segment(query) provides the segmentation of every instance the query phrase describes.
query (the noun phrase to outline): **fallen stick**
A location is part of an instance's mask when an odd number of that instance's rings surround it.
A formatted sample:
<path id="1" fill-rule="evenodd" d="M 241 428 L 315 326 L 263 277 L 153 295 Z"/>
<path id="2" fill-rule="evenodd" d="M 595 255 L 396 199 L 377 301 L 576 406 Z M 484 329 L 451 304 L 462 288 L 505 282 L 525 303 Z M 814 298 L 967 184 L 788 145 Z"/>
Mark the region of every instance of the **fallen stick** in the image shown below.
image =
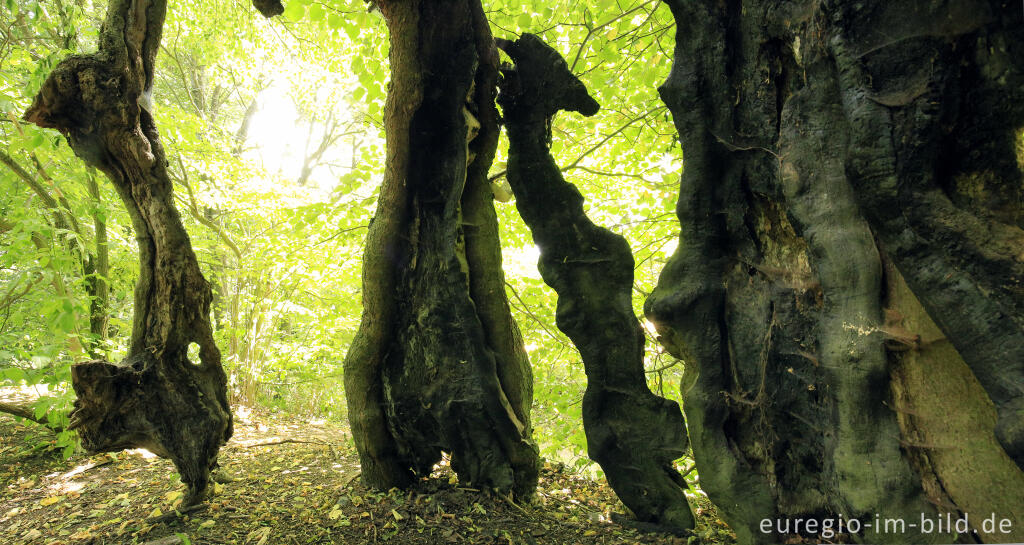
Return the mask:
<path id="1" fill-rule="evenodd" d="M 251 448 L 263 446 L 269 446 L 292 443 L 303 444 L 312 444 L 328 446 L 332 446 L 332 444 L 324 441 L 308 441 L 293 439 L 285 439 L 248 445 L 239 445 L 243 448 Z"/>
<path id="2" fill-rule="evenodd" d="M 182 539 L 177 535 L 172 535 L 161 538 L 141 544 L 142 545 L 177 545 L 183 543 Z"/>
<path id="3" fill-rule="evenodd" d="M 207 504 L 197 504 L 182 509 L 158 516 L 145 519 L 145 524 L 156 524 L 168 522 L 181 517 L 185 515 L 205 510 L 210 506 Z"/>

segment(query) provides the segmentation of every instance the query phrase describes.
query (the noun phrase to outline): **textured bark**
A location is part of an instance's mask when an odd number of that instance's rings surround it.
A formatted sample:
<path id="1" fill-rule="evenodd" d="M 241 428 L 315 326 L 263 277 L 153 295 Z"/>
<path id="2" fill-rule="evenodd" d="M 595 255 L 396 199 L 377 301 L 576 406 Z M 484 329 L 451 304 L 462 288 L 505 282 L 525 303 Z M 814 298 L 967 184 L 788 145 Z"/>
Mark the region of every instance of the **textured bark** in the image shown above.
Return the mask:
<path id="1" fill-rule="evenodd" d="M 78 396 L 69 426 L 78 430 L 85 448 L 95 453 L 142 446 L 173 461 L 188 489 L 187 503 L 199 502 L 207 494 L 210 469 L 215 466 L 218 450 L 231 435 L 231 413 L 226 397 L 226 379 L 209 325 L 210 288 L 204 279 L 175 206 L 164 153 L 149 109 L 155 56 L 159 46 L 166 7 L 165 0 L 115 0 L 110 3 L 96 54 L 71 56 L 56 66 L 25 116 L 28 121 L 63 132 L 76 155 L 105 173 L 115 186 L 132 220 L 140 250 L 140 276 L 136 285 L 132 335 L 128 357 L 121 364 L 93 361 L 72 366 L 72 383 Z M 191 362 L 187 354 L 190 343 L 198 344 L 200 362 Z"/>
<path id="2" fill-rule="evenodd" d="M 549 150 L 551 117 L 562 109 L 593 115 L 599 107 L 557 52 L 533 35 L 525 34 L 515 42 L 498 42 L 515 62 L 515 68 L 505 71 L 500 99 L 510 143 L 507 175 L 519 210 L 541 252 L 538 267 L 545 282 L 558 293 L 556 323 L 580 351 L 588 379 L 582 409 L 589 456 L 601 466 L 618 497 L 642 521 L 655 523 L 672 530 L 693 529 L 694 521 L 683 492 L 685 482 L 672 465 L 687 452 L 685 425 L 677 403 L 655 396 L 647 387 L 643 364 L 644 333 L 633 311 L 631 299 L 634 261 L 626 239 L 592 223 L 584 213 L 582 194 L 564 179 Z"/>
<path id="3" fill-rule="evenodd" d="M 892 309 L 900 327 L 920 335 L 920 349 L 892 352 L 894 403 L 902 434 L 902 445 L 921 472 L 925 491 L 932 502 L 963 513 L 972 520 L 981 520 L 993 513 L 1013 521 L 1024 520 L 1024 475 L 1001 447 L 995 437 L 996 410 L 961 356 L 929 317 L 900 274 L 891 263 L 886 263 L 887 308 Z M 1016 523 L 1008 533 L 982 526 L 975 528 L 984 542 L 1024 543 L 1024 527 Z"/>
<path id="4" fill-rule="evenodd" d="M 931 456 L 927 449 L 905 450 L 894 407 L 938 403 L 939 388 L 901 388 L 911 399 L 894 402 L 890 374 L 899 352 L 923 350 L 921 334 L 900 324 L 898 307 L 884 307 L 887 295 L 881 257 L 885 253 L 994 403 L 999 418 L 993 430 L 1004 452 L 1021 465 L 1022 393 L 1024 389 L 1024 293 L 1022 289 L 1021 170 L 1012 152 L 1017 128 L 1023 124 L 1020 5 L 966 0 L 943 2 L 685 1 L 668 1 L 678 26 L 674 69 L 660 91 L 674 117 L 686 158 L 677 210 L 682 229 L 680 244 L 644 308 L 670 351 L 687 363 L 685 410 L 702 485 L 744 542 L 777 542 L 782 536 L 761 533 L 757 525 L 763 518 L 871 518 L 876 513 L 909 521 L 936 514 L 921 485 Z M 899 534 L 865 533 L 845 538 L 875 542 L 949 542 L 951 536 L 913 532 Z M 1004 488 L 982 490 L 980 480 L 969 493 L 1018 504 L 1021 498 Z M 945 490 L 939 510 L 961 510 L 956 498 Z M 903 366 L 921 366 L 928 358 L 908 358 Z"/>
<path id="5" fill-rule="evenodd" d="M 505 299 L 494 207 L 485 197 L 488 190 L 486 173 L 495 151 L 498 127 L 494 101 L 498 57 L 479 1 L 467 0 L 419 2 L 384 2 L 379 5 L 390 29 L 392 82 L 385 117 L 388 154 L 384 181 L 364 253 L 362 322 L 345 361 L 345 380 L 350 419 L 366 484 L 383 488 L 407 485 L 415 475 L 427 475 L 445 450 L 452 454 L 452 466 L 463 482 L 529 498 L 537 484 L 538 452 L 531 440 L 528 417 L 531 400 L 528 362 Z"/>

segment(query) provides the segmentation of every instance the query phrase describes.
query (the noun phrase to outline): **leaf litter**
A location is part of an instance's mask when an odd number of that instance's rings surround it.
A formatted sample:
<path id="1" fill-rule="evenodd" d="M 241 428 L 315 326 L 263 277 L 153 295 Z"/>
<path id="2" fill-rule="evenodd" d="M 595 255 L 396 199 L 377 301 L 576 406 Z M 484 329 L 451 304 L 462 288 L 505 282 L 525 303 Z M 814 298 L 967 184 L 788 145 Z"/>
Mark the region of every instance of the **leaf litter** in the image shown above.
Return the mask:
<path id="1" fill-rule="evenodd" d="M 179 544 L 303 545 L 307 544 L 488 545 L 735 544 L 735 537 L 704 496 L 696 495 L 698 528 L 691 537 L 652 533 L 611 522 L 612 514 L 625 511 L 606 483 L 573 473 L 560 464 L 544 464 L 535 500 L 527 504 L 515 504 L 506 498 L 461 485 L 445 460 L 436 467 L 433 474 L 407 490 L 376 491 L 360 484 L 358 458 L 345 427 L 328 423 L 312 423 L 270 415 L 249 415 L 235 420 L 235 436 L 220 452 L 221 471 L 212 501 L 184 514 L 179 511 L 184 489 L 172 464 L 142 451 L 91 456 L 77 455 L 66 461 L 53 454 L 31 449 L 29 438 L 48 432 L 0 414 L 0 533 L 7 543 L 33 545 Z"/>

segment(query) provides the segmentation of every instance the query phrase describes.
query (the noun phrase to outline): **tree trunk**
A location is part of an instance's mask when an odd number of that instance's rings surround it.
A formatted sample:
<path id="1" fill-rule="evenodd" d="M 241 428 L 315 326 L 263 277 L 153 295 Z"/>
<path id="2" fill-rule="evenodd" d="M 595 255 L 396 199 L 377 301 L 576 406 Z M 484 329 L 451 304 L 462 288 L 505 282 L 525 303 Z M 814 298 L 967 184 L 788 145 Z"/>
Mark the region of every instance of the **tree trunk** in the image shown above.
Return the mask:
<path id="1" fill-rule="evenodd" d="M 77 429 L 87 450 L 97 452 L 142 447 L 172 459 L 188 489 L 187 503 L 198 502 L 206 495 L 210 469 L 215 465 L 219 448 L 231 435 L 231 413 L 226 397 L 226 380 L 209 321 L 210 290 L 199 269 L 197 261 L 173 201 L 166 159 L 150 110 L 154 61 L 159 45 L 166 8 L 165 0 L 111 0 L 96 54 L 71 56 L 56 66 L 25 116 L 28 121 L 63 132 L 76 154 L 105 173 L 114 184 L 132 219 L 140 250 L 140 277 L 136 285 L 133 329 L 128 357 L 120 365 L 96 360 L 72 367 L 73 385 L 78 396 L 69 426 Z M 199 362 L 190 361 L 187 350 L 192 342 L 198 345 Z"/>
<path id="2" fill-rule="evenodd" d="M 672 463 L 686 454 L 685 426 L 677 404 L 654 395 L 647 387 L 643 364 L 644 333 L 633 311 L 631 298 L 634 266 L 633 254 L 624 238 L 592 223 L 584 213 L 582 194 L 564 179 L 550 152 L 550 118 L 561 109 L 593 115 L 599 107 L 557 52 L 529 33 L 514 42 L 498 42 L 515 63 L 515 69 L 505 71 L 500 99 L 510 143 L 508 177 L 519 210 L 541 252 L 538 267 L 545 282 L 559 294 L 555 322 L 580 351 L 588 379 L 582 409 L 589 456 L 601 465 L 613 490 L 641 521 L 657 523 L 671 530 L 693 529 L 694 521 L 683 492 L 685 482 Z"/>
<path id="3" fill-rule="evenodd" d="M 966 513 L 976 529 L 988 514 L 1022 515 L 1021 466 L 1024 461 L 1024 289 L 1021 171 L 1013 147 L 1024 118 L 1024 32 L 1019 4 L 965 0 L 920 2 L 706 1 L 668 1 L 678 26 L 674 66 L 660 94 L 673 113 L 686 158 L 677 210 L 682 229 L 680 243 L 645 308 L 667 348 L 688 364 L 684 405 L 702 486 L 744 543 L 778 542 L 786 531 L 761 529 L 762 519 L 872 520 L 875 514 L 906 520 L 905 534 L 865 528 L 844 538 L 874 542 L 950 542 L 950 535 L 908 525 L 941 512 Z M 944 412 L 953 391 L 963 402 L 964 418 L 945 419 Z"/>
<path id="4" fill-rule="evenodd" d="M 109 244 L 105 220 L 99 212 L 92 212 L 94 226 L 95 240 L 95 252 L 89 259 L 89 268 L 92 272 L 86 276 L 87 290 L 90 296 L 90 331 L 94 338 L 90 348 L 91 358 L 102 358 L 106 351 L 105 347 L 108 334 L 109 314 Z M 97 207 L 101 206 L 101 197 L 99 187 L 94 175 L 95 171 L 89 170 L 87 184 L 90 196 L 93 200 L 93 205 Z"/>
<path id="5" fill-rule="evenodd" d="M 535 488 L 538 469 L 537 449 L 530 438 L 531 377 L 524 349 L 505 297 L 495 214 L 486 177 L 496 147 L 498 128 L 494 98 L 498 56 L 478 0 L 379 2 L 390 31 L 392 81 L 386 111 L 387 163 L 375 218 L 370 225 L 364 257 L 362 322 L 345 360 L 344 371 L 350 422 L 361 460 L 363 481 L 380 488 L 409 485 L 414 475 L 427 475 L 444 450 L 452 454 L 452 466 L 463 482 L 528 498 Z"/>

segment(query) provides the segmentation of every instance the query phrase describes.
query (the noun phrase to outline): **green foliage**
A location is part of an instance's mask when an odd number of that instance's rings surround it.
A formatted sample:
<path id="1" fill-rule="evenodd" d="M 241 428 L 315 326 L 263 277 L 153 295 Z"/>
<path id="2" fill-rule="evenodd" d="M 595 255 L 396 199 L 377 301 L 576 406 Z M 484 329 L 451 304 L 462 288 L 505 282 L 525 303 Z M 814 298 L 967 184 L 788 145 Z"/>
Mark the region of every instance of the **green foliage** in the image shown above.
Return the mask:
<path id="1" fill-rule="evenodd" d="M 345 416 L 340 364 L 359 322 L 361 252 L 383 170 L 383 115 L 388 83 L 387 29 L 379 12 L 368 10 L 362 0 L 289 0 L 283 17 L 264 21 L 247 3 L 230 0 L 181 0 L 170 4 L 156 76 L 153 111 L 167 152 L 178 205 L 206 277 L 214 288 L 214 332 L 228 368 L 233 402 L 331 418 Z M 57 426 L 70 406 L 69 365 L 97 355 L 116 361 L 124 356 L 130 327 L 137 254 L 130 223 L 111 185 L 82 165 L 59 135 L 17 121 L 55 63 L 73 52 L 93 49 L 102 3 L 8 2 L 0 21 L 8 39 L 0 45 L 0 148 L 58 204 L 56 212 L 14 169 L 0 163 L 0 378 L 4 385 L 33 388 L 44 394 L 37 406 Z M 627 237 L 636 258 L 635 305 L 637 313 L 678 239 L 678 225 L 672 212 L 681 160 L 672 126 L 655 88 L 669 71 L 675 30 L 668 10 L 657 1 L 519 2 L 500 0 L 486 4 L 495 36 L 509 38 L 529 30 L 559 49 L 604 108 L 592 118 L 563 114 L 555 120 L 553 151 L 567 178 L 582 190 L 593 221 Z M 591 472 L 580 415 L 585 378 L 577 351 L 554 326 L 555 295 L 538 277 L 534 244 L 512 203 L 496 203 L 504 248 L 508 292 L 533 365 L 535 385 L 534 426 L 545 456 Z M 105 329 L 98 334 L 90 329 L 90 304 L 94 302 L 80 256 L 98 253 L 97 221 L 107 226 L 109 263 Z M 647 350 L 650 385 L 657 393 L 678 401 L 681 368 L 650 339 Z M 503 177 L 507 142 L 502 140 L 491 176 Z M 71 434 L 57 437 L 54 448 L 68 449 Z M 77 227 L 61 226 L 61 216 L 74 219 Z M 98 196 L 89 190 L 98 181 Z"/>
<path id="2" fill-rule="evenodd" d="M 59 451 L 66 458 L 76 451 L 79 439 L 67 428 L 67 414 L 75 397 L 70 387 L 70 363 L 111 349 L 110 339 L 92 333 L 89 323 L 91 299 L 86 290 L 86 262 L 95 243 L 92 219 L 123 221 L 110 213 L 104 203 L 116 198 L 110 189 L 95 197 L 89 191 L 91 175 L 58 135 L 21 122 L 20 116 L 58 60 L 79 50 L 78 31 L 93 33 L 94 22 L 78 5 L 28 1 L 2 11 L 0 25 L 6 38 L 0 46 L 0 164 L 0 376 L 0 387 L 17 390 L 37 399 L 31 405 L 35 418 L 44 421 L 57 432 L 39 441 L 34 448 Z M 123 283 L 129 286 L 134 273 L 128 266 Z"/>

